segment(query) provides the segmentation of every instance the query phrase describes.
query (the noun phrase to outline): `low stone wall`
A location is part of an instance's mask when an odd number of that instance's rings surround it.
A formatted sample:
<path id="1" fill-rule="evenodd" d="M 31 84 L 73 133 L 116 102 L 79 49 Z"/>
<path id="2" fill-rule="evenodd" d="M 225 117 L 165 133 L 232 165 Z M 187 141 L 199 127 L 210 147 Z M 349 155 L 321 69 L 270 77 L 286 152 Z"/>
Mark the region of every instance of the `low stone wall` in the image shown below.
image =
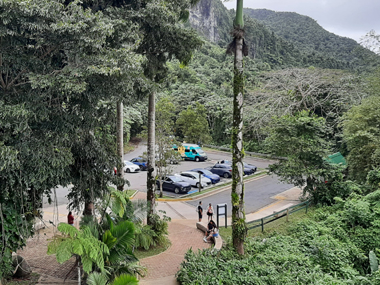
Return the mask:
<path id="1" fill-rule="evenodd" d="M 214 244 L 214 250 L 215 250 L 219 251 L 222 247 L 223 243 L 223 241 L 219 233 L 218 237 L 212 237 Z M 196 225 L 196 227 L 200 230 L 204 232 L 207 232 L 207 224 L 201 222 L 197 222 Z"/>

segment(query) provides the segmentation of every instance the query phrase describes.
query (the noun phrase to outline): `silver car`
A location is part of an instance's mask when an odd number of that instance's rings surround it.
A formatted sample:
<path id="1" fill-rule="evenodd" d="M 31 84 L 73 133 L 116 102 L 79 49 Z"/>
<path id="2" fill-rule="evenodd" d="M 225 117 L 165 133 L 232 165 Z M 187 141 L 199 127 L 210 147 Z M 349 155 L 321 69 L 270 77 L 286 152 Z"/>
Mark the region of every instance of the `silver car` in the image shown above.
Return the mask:
<path id="1" fill-rule="evenodd" d="M 191 186 L 199 188 L 200 179 L 199 178 L 199 173 L 195 172 L 187 171 L 186 172 L 182 172 L 179 174 L 174 174 L 178 176 L 179 176 L 185 181 L 191 184 Z M 201 175 L 201 180 L 202 188 L 206 187 L 212 183 L 211 180 L 203 175 Z"/>

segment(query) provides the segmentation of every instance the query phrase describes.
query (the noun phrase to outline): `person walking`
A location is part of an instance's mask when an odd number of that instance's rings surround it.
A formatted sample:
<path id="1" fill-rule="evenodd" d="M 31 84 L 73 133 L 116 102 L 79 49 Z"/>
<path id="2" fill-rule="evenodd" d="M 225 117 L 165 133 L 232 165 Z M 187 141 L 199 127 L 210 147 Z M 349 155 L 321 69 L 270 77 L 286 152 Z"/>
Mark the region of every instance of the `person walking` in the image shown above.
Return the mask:
<path id="1" fill-rule="evenodd" d="M 213 208 L 211 203 L 210 202 L 207 210 L 208 221 L 212 220 L 213 216 Z"/>
<path id="2" fill-rule="evenodd" d="M 74 226 L 74 215 L 73 217 L 71 210 L 68 214 L 67 218 L 68 220 L 68 224 L 72 226 Z"/>
<path id="3" fill-rule="evenodd" d="M 199 201 L 199 204 L 197 208 L 198 215 L 199 221 L 200 223 L 202 220 L 203 214 L 202 201 Z"/>

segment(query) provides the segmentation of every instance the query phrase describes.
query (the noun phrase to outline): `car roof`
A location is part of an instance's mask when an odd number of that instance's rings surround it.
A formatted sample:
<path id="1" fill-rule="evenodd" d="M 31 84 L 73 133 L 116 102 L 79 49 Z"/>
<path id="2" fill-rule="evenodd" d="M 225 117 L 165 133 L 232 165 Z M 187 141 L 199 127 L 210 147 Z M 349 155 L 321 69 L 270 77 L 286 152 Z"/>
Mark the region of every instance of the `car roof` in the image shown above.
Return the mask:
<path id="1" fill-rule="evenodd" d="M 184 171 L 180 173 L 186 173 L 195 175 L 195 176 L 199 174 L 198 172 L 192 171 Z"/>

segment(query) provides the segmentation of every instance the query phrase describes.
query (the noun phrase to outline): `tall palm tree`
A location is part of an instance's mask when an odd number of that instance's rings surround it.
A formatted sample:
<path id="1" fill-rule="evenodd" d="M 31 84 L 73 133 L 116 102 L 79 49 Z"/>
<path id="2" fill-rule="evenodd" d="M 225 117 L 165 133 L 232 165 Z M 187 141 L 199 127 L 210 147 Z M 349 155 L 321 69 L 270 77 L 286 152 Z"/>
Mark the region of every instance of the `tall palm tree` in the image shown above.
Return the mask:
<path id="1" fill-rule="evenodd" d="M 243 0 L 237 0 L 236 16 L 234 21 L 233 40 L 228 47 L 227 52 L 234 54 L 234 71 L 233 90 L 234 94 L 233 107 L 232 149 L 233 149 L 232 179 L 233 179 L 231 195 L 232 207 L 232 228 L 233 244 L 237 252 L 242 255 L 244 254 L 244 242 L 246 235 L 247 228 L 246 230 L 244 203 L 243 162 L 242 161 L 244 155 L 243 150 L 243 138 L 242 134 L 243 120 L 243 90 L 244 86 L 243 81 L 243 56 L 247 56 L 248 52 L 247 47 L 244 42 L 244 32 L 243 9 Z"/>

